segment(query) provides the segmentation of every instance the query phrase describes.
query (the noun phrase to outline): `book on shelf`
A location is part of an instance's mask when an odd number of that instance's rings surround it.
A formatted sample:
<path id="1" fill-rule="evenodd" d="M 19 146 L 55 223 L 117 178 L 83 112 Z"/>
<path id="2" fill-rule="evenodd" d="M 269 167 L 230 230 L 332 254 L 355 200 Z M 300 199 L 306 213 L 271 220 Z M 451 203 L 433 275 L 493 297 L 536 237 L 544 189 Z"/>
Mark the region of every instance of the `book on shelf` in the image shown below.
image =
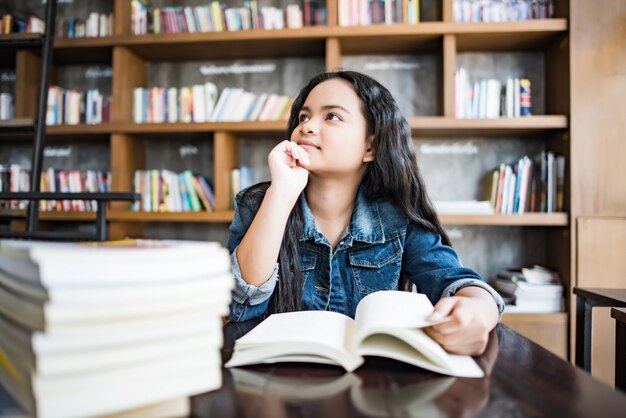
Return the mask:
<path id="1" fill-rule="evenodd" d="M 90 170 L 83 171 L 75 170 L 61 170 L 50 167 L 42 171 L 40 183 L 40 192 L 59 192 L 70 193 L 93 192 L 108 192 L 110 187 L 111 174 L 102 171 Z M 0 192 L 30 192 L 30 170 L 15 164 L 0 164 Z M 39 203 L 41 211 L 96 211 L 97 203 L 91 200 L 68 200 L 41 200 Z M 16 200 L 0 201 L 0 208 L 7 209 L 26 209 L 27 201 L 20 201 Z"/>
<path id="2" fill-rule="evenodd" d="M 162 123 L 166 121 L 170 123 L 183 122 L 229 122 L 286 120 L 288 116 L 290 107 L 294 99 L 288 96 L 263 93 L 257 94 L 235 87 L 226 87 L 219 94 L 216 86 L 212 81 L 190 87 L 170 87 L 134 88 L 133 93 L 133 119 L 135 123 Z"/>
<path id="3" fill-rule="evenodd" d="M 514 0 L 510 1 L 492 0 L 453 0 L 453 18 L 455 22 L 496 22 L 519 21 L 537 19 L 545 19 L 554 17 L 554 0 Z"/>
<path id="4" fill-rule="evenodd" d="M 257 29 L 297 29 L 305 26 L 326 25 L 326 8 L 324 3 L 311 0 L 304 0 L 302 5 L 297 3 L 287 5 L 284 9 L 279 7 L 260 5 L 257 0 L 248 0 L 240 7 L 230 7 L 230 2 L 208 1 L 204 5 L 186 6 L 152 7 L 150 2 L 134 0 L 131 3 L 131 32 L 135 35 L 170 33 L 188 33 L 234 31 Z"/>
<path id="5" fill-rule="evenodd" d="M 0 240 L 0 383 L 26 412 L 42 417 L 73 417 L 125 413 L 137 408 L 149 408 L 133 412 L 164 411 L 166 406 L 181 408 L 186 397 L 218 388 L 221 384 L 222 317 L 228 313 L 233 284 L 228 251 L 218 244 L 210 242 L 131 240 L 99 243 L 60 243 Z"/>
<path id="6" fill-rule="evenodd" d="M 533 212 L 562 212 L 564 208 L 565 166 L 565 156 L 557 155 L 553 152 L 544 150 L 533 157 L 523 156 L 515 164 L 507 164 L 503 163 L 496 169 L 488 175 L 488 186 L 486 192 L 496 213 L 507 214 Z"/>
<path id="7" fill-rule="evenodd" d="M 364 363 L 364 356 L 377 356 L 390 358 L 446 375 L 469 377 L 483 377 L 483 372 L 471 357 L 449 354 L 421 329 L 436 323 L 426 319 L 434 308 L 425 294 L 397 291 L 380 291 L 367 295 L 358 305 L 354 319 L 339 313 L 327 311 L 309 311 L 293 312 L 271 315 L 251 331 L 236 341 L 231 359 L 226 363 L 226 367 L 236 367 L 254 364 L 288 362 L 307 362 L 339 365 L 350 373 Z"/>
<path id="8" fill-rule="evenodd" d="M 57 17 L 55 26 L 56 38 L 71 38 L 100 37 L 111 36 L 114 32 L 114 13 L 100 13 L 92 12 L 84 19 L 78 17 L 64 18 Z"/>
<path id="9" fill-rule="evenodd" d="M 30 170 L 18 164 L 0 164 L 0 192 L 26 192 L 30 191 Z M 10 200 L 0 200 L 0 208 L 5 209 L 26 209 L 29 201 L 12 199 Z"/>
<path id="10" fill-rule="evenodd" d="M 531 81 L 526 78 L 508 78 L 505 82 L 495 79 L 484 79 L 471 81 L 467 71 L 463 68 L 459 68 L 455 75 L 455 114 L 457 118 L 490 118 L 532 116 Z"/>
<path id="11" fill-rule="evenodd" d="M 194 212 L 205 211 L 210 212 L 215 210 L 215 195 L 212 187 L 208 179 L 200 175 L 195 175 L 189 170 L 179 173 L 164 169 L 162 170 L 136 170 L 134 174 L 134 192 L 140 195 L 141 199 L 131 204 L 131 210 L 135 211 L 156 212 Z"/>
<path id="12" fill-rule="evenodd" d="M 46 120 L 46 125 L 57 125 L 66 124 L 73 125 L 81 123 L 92 124 L 108 123 L 110 119 L 111 95 L 105 96 L 97 89 L 91 89 L 85 92 L 72 89 L 67 89 L 56 86 L 50 86 L 48 94 Z"/>
<path id="13" fill-rule="evenodd" d="M 375 0 L 371 1 L 355 0 L 339 0 L 338 6 L 339 20 L 339 26 L 366 26 L 380 24 L 395 24 L 399 23 L 410 24 L 417 24 L 420 20 L 420 0 Z"/>
<path id="14" fill-rule="evenodd" d="M 45 31 L 45 22 L 40 18 L 34 15 L 24 16 L 12 13 L 4 13 L 0 22 L 0 34 L 27 33 L 38 33 L 43 34 Z"/>
<path id="15" fill-rule="evenodd" d="M 4 92 L 5 93 L 0 93 L 0 120 L 9 120 L 14 118 L 14 98 L 13 94 Z"/>

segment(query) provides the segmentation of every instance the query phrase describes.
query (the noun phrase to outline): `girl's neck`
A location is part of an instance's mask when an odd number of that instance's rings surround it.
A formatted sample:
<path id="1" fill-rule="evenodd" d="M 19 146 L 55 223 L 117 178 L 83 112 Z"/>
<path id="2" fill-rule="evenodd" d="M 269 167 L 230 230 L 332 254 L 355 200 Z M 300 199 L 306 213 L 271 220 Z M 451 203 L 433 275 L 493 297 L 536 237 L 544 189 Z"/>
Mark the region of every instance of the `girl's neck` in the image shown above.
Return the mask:
<path id="1" fill-rule="evenodd" d="M 361 179 L 343 178 L 345 179 L 310 177 L 306 190 L 307 201 L 311 210 L 317 221 L 345 220 L 346 226 L 351 216 L 354 206 Z"/>

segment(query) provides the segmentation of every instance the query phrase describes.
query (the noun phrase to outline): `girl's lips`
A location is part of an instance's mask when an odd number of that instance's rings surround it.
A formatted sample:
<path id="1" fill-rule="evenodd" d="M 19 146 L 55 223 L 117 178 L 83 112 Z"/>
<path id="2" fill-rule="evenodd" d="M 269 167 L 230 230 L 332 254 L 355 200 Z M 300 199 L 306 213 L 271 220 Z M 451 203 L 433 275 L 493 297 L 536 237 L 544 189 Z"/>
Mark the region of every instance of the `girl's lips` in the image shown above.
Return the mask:
<path id="1" fill-rule="evenodd" d="M 297 144 L 302 147 L 309 147 L 317 149 L 319 149 L 321 148 L 314 143 L 309 141 L 298 141 Z"/>

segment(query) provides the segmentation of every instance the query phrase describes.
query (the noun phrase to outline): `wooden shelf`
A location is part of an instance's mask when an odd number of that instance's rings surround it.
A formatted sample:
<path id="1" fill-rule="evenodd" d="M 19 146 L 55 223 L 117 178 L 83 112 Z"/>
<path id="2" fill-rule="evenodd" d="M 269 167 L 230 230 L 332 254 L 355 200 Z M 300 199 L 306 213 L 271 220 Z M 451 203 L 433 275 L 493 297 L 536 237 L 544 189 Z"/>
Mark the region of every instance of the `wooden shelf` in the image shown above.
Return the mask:
<path id="1" fill-rule="evenodd" d="M 234 211 L 199 212 L 160 213 L 152 212 L 140 212 L 116 210 L 109 212 L 107 218 L 111 221 L 128 221 L 151 222 L 229 222 L 233 219 Z"/>
<path id="2" fill-rule="evenodd" d="M 41 47 L 43 40 L 43 35 L 36 33 L 15 33 L 11 34 L 0 34 L 0 48 L 5 49 L 27 48 L 36 47 Z"/>
<path id="3" fill-rule="evenodd" d="M 82 64 L 106 64 L 111 65 L 112 61 L 112 52 L 113 48 L 118 42 L 119 36 L 109 36 L 107 37 L 62 38 L 56 38 L 54 42 L 54 62 L 57 64 L 81 63 Z"/>
<path id="4" fill-rule="evenodd" d="M 133 123 L 111 124 L 111 131 L 116 132 L 140 134 L 156 134 L 216 132 L 223 131 L 236 133 L 243 132 L 285 132 L 287 128 L 287 121 L 258 122 L 228 122 L 206 123 L 155 123 L 137 124 Z"/>
<path id="5" fill-rule="evenodd" d="M 134 222 L 227 222 L 231 222 L 235 211 L 195 212 L 163 213 L 149 212 L 138 212 L 127 210 L 108 210 L 107 215 L 107 221 Z M 96 217 L 96 212 L 56 212 L 40 211 L 39 219 L 42 221 L 63 221 L 82 222 L 95 221 Z M 25 218 L 27 213 L 23 210 L 12 210 L 4 209 L 0 211 L 0 218 Z"/>
<path id="6" fill-rule="evenodd" d="M 34 123 L 32 119 L 28 118 L 18 118 L 14 119 L 4 120 L 0 121 L 0 134 L 11 134 L 33 132 L 34 130 Z"/>
<path id="7" fill-rule="evenodd" d="M 505 135 L 534 134 L 554 130 L 566 129 L 568 125 L 567 117 L 563 115 L 538 115 L 529 117 L 482 119 L 464 119 L 448 117 L 411 117 L 407 119 L 413 133 L 418 136 L 429 136 L 486 135 L 490 136 L 499 135 Z"/>
<path id="8" fill-rule="evenodd" d="M 450 225 L 497 226 L 568 226 L 568 213 L 531 213 L 530 214 L 508 215 L 440 215 L 441 223 Z M 234 211 L 194 212 L 162 213 L 154 212 L 136 212 L 128 210 L 109 210 L 106 218 L 110 221 L 164 222 L 232 222 Z M 95 212 L 40 212 L 40 219 L 48 221 L 84 221 L 95 220 Z M 0 210 L 0 217 L 25 217 L 25 211 L 9 210 Z"/>
<path id="9" fill-rule="evenodd" d="M 212 32 L 168 34 L 153 34 L 137 36 L 127 35 L 118 38 L 118 44 L 129 48 L 146 60 L 151 62 L 164 61 L 194 61 L 221 58 L 249 58 L 306 57 L 324 57 L 327 32 L 327 27 L 308 27 L 300 29 L 268 30 L 254 30 L 231 32 Z"/>
<path id="10" fill-rule="evenodd" d="M 107 123 L 103 124 L 88 124 L 66 125 L 51 125 L 46 127 L 46 133 L 51 136 L 66 135 L 83 135 L 106 134 L 114 133 L 113 125 Z"/>
<path id="11" fill-rule="evenodd" d="M 568 23 L 566 19 L 544 19 L 540 20 L 531 20 L 515 22 L 464 23 L 454 23 L 449 32 L 456 35 L 457 43 L 457 51 L 461 52 L 474 51 L 493 51 L 530 50 L 543 49 L 566 33 L 568 29 Z"/>
<path id="12" fill-rule="evenodd" d="M 39 211 L 39 219 L 43 221 L 60 221 L 67 222 L 65 221 L 80 222 L 95 221 L 96 217 L 96 212 L 68 212 Z M 18 210 L 0 209 L 0 218 L 26 218 L 26 210 Z"/>
<path id="13" fill-rule="evenodd" d="M 234 31 L 193 33 L 133 35 L 110 37 L 103 44 L 111 43 L 128 47 L 148 61 L 163 61 L 202 60 L 220 58 L 245 58 L 262 57 L 271 58 L 293 56 L 324 56 L 326 38 L 339 38 L 343 55 L 386 53 L 410 53 L 434 51 L 438 50 L 443 35 L 452 34 L 458 37 L 459 50 L 521 50 L 543 48 L 548 41 L 567 31 L 567 21 L 563 19 L 546 19 L 530 21 L 493 23 L 475 23 L 425 22 L 415 25 L 396 24 L 347 27 L 308 27 L 299 29 Z"/>
<path id="14" fill-rule="evenodd" d="M 568 226 L 568 213 L 526 213 L 524 214 L 496 215 L 440 215 L 441 223 L 449 225 L 500 226 Z"/>
<path id="15" fill-rule="evenodd" d="M 505 135 L 533 134 L 555 130 L 559 130 L 568 128 L 567 117 L 562 115 L 539 115 L 530 117 L 485 119 L 462 119 L 438 116 L 425 116 L 411 117 L 407 119 L 414 135 L 421 136 L 451 136 L 484 135 L 488 136 Z M 47 132 L 49 136 L 92 135 L 118 133 L 141 134 L 206 133 L 219 132 L 244 133 L 284 133 L 287 128 L 287 121 L 273 121 L 263 122 L 256 121 L 252 122 L 183 123 L 147 123 L 143 124 L 127 123 L 113 123 L 94 125 L 81 124 L 77 125 L 63 125 L 47 126 Z M 19 123 L 11 121 L 12 123 L 29 125 L 33 120 L 23 119 Z M 4 124 L 0 121 L 0 129 Z"/>

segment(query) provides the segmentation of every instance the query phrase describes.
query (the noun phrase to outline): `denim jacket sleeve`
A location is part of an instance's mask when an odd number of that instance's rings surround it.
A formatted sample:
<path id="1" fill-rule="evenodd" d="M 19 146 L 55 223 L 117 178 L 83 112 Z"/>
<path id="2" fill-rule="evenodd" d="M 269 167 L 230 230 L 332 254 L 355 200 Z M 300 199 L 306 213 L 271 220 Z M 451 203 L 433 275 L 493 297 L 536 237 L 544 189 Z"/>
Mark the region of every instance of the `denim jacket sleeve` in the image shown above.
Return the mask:
<path id="1" fill-rule="evenodd" d="M 504 302 L 498 293 L 494 290 L 473 270 L 462 266 L 457 254 L 451 247 L 442 243 L 441 237 L 438 233 L 427 230 L 411 221 L 407 229 L 404 252 L 403 273 L 408 280 L 415 284 L 418 292 L 426 294 L 434 305 L 442 297 L 452 296 L 464 287 L 473 286 L 481 287 L 493 297 L 498 309 L 500 318 L 504 310 Z"/>
<path id="2" fill-rule="evenodd" d="M 274 291 L 278 277 L 278 262 L 267 281 L 258 287 L 247 283 L 243 280 L 237 258 L 237 250 L 240 243 L 252 222 L 256 212 L 245 199 L 242 199 L 243 191 L 236 196 L 235 205 L 236 205 L 234 217 L 230 227 L 230 233 L 228 245 L 228 249 L 231 254 L 231 265 L 233 274 L 235 278 L 235 286 L 232 295 L 232 299 L 230 309 L 229 320 L 234 321 L 243 321 L 263 315 L 267 309 L 270 298 Z"/>

